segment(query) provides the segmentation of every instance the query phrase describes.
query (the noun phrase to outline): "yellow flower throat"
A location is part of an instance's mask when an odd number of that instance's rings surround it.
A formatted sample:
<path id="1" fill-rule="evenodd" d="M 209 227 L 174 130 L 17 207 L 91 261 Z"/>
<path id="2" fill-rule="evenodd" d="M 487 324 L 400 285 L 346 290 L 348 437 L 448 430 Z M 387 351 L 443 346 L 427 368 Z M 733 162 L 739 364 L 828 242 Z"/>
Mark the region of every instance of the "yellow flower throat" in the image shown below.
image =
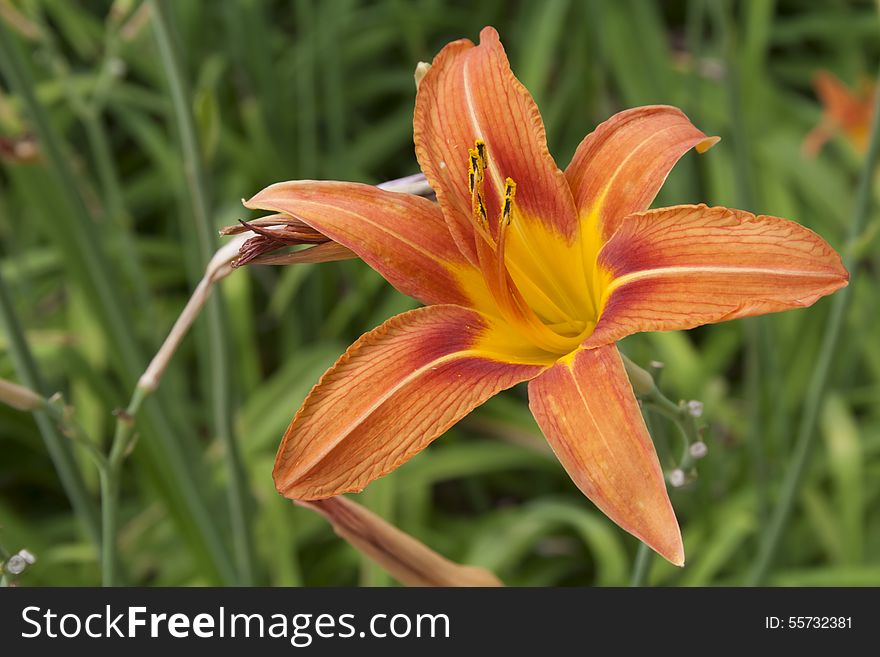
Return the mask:
<path id="1" fill-rule="evenodd" d="M 522 210 L 516 203 L 517 183 L 509 177 L 505 178 L 502 191 L 499 178 L 495 178 L 497 185 L 489 191 L 497 191 L 500 215 L 497 221 L 490 222 L 488 218 L 485 183 L 489 162 L 487 148 L 483 140 L 477 140 L 469 153 L 468 177 L 476 253 L 483 280 L 491 298 L 478 300 L 479 309 L 502 319 L 507 328 L 551 358 L 571 353 L 592 331 L 598 318 L 596 295 L 593 289 L 595 253 L 587 254 L 579 238 L 571 244 Z M 510 343 L 516 342 L 516 335 L 508 335 Z"/>

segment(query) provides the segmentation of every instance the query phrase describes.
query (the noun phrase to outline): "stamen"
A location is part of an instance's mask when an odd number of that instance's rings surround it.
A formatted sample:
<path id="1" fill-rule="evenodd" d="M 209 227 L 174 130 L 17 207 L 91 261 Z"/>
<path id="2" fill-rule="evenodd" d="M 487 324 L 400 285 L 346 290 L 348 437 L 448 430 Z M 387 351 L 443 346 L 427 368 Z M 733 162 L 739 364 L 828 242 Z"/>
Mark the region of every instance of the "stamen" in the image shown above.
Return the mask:
<path id="1" fill-rule="evenodd" d="M 480 140 L 476 140 L 474 148 L 468 150 L 469 162 L 468 181 L 472 204 L 472 216 L 476 228 L 475 237 L 477 241 L 481 239 L 485 241 L 494 249 L 494 243 L 488 227 L 488 215 L 482 189 L 485 176 L 485 168 L 487 164 L 487 158 L 485 144 Z"/>
<path id="2" fill-rule="evenodd" d="M 483 169 L 488 168 L 488 164 L 486 146 L 483 140 L 478 139 L 475 143 L 475 149 L 480 159 L 481 164 Z"/>
<path id="3" fill-rule="evenodd" d="M 488 226 L 487 212 L 485 207 L 485 203 L 481 192 L 477 192 L 476 196 L 476 200 L 479 217 L 481 224 L 484 228 Z"/>
<path id="4" fill-rule="evenodd" d="M 469 152 L 469 167 L 470 187 L 470 191 L 473 195 L 475 189 L 476 183 L 480 182 L 479 177 L 479 162 L 478 157 L 475 151 L 472 148 Z"/>
<path id="5" fill-rule="evenodd" d="M 501 222 L 502 221 L 504 225 L 509 225 L 511 221 L 511 216 L 512 206 L 516 191 L 516 184 L 509 176 L 505 183 L 505 190 Z"/>
<path id="6" fill-rule="evenodd" d="M 516 184 L 509 176 L 505 182 L 504 198 L 501 215 L 499 219 L 497 244 L 495 252 L 495 268 L 496 280 L 493 288 L 499 292 L 496 299 L 501 309 L 523 330 L 528 334 L 535 343 L 550 351 L 564 350 L 569 347 L 572 340 L 559 334 L 542 322 L 523 296 L 510 273 L 506 261 L 506 244 L 513 213 L 516 188 Z"/>
<path id="7" fill-rule="evenodd" d="M 509 177 L 505 181 L 501 211 L 497 224 L 489 227 L 487 207 L 484 195 L 483 186 L 488 163 L 488 150 L 484 142 L 478 139 L 468 153 L 468 181 L 471 199 L 474 234 L 480 270 L 501 314 L 512 324 L 517 326 L 537 345 L 549 351 L 562 353 L 576 345 L 572 338 L 561 335 L 543 323 L 522 295 L 508 269 L 505 256 L 508 228 L 512 222 L 515 206 L 516 183 Z"/>

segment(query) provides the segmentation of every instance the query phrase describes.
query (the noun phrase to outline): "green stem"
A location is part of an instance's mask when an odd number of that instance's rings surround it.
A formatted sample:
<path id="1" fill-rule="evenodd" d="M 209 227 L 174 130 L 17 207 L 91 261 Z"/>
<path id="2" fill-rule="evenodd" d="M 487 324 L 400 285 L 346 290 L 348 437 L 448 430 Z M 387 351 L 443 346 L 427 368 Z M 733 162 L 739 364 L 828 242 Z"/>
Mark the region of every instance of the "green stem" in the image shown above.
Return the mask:
<path id="1" fill-rule="evenodd" d="M 230 386 L 231 380 L 227 332 L 222 297 L 217 293 L 209 299 L 206 305 L 210 351 L 210 378 L 213 383 L 212 398 L 214 428 L 226 452 L 226 461 L 229 468 L 228 498 L 239 584 L 250 585 L 254 580 L 253 566 L 254 558 L 248 511 L 251 506 L 245 472 L 234 434 L 231 412 Z M 167 77 L 180 136 L 189 195 L 196 227 L 199 256 L 202 263 L 207 264 L 215 250 L 215 232 L 211 226 L 209 204 L 203 165 L 191 109 L 190 98 L 183 72 L 182 59 L 172 36 L 172 12 L 167 0 L 155 0 L 153 5 L 155 13 L 154 28 L 159 48 L 160 57 Z"/>
<path id="2" fill-rule="evenodd" d="M 87 489 L 69 443 L 54 424 L 47 409 L 32 411 L 39 430 L 66 494 L 87 535 L 97 544 L 101 533 L 97 510 L 92 496 Z M 18 378 L 24 386 L 41 394 L 45 389 L 41 376 L 17 317 L 11 296 L 3 279 L 0 275 L 0 321 L 8 340 L 10 353 Z"/>
<path id="3" fill-rule="evenodd" d="M 770 377 L 776 378 L 776 370 L 768 366 L 772 356 L 765 347 L 768 327 L 764 318 L 755 317 L 742 320 L 745 341 L 744 376 L 746 383 L 746 404 L 749 421 L 747 441 L 751 452 L 757 493 L 759 517 L 765 517 L 767 508 L 765 447 L 762 432 L 765 407 L 762 402 L 768 394 L 777 395 L 781 386 L 769 381 Z M 755 209 L 756 195 L 751 175 L 751 159 L 749 149 L 749 140 L 741 91 L 742 80 L 737 52 L 737 41 L 729 1 L 713 3 L 716 24 L 719 28 L 727 71 L 726 79 L 733 145 L 737 204 L 746 209 Z"/>
<path id="4" fill-rule="evenodd" d="M 395 524 L 394 512 L 395 486 L 396 479 L 392 473 L 374 482 L 363 494 L 363 505 L 388 522 Z M 386 587 L 392 585 L 392 579 L 388 572 L 369 557 L 362 553 L 360 559 L 359 585 L 363 587 Z"/>
<path id="5" fill-rule="evenodd" d="M 99 470 L 99 475 L 102 505 L 101 509 L 102 521 L 101 564 L 102 583 L 103 587 L 112 587 L 117 585 L 116 576 L 117 533 L 119 490 L 119 479 L 106 470 Z"/>
<path id="6" fill-rule="evenodd" d="M 641 587 L 646 586 L 650 569 L 653 559 L 653 553 L 652 549 L 640 541 L 634 564 L 630 582 L 630 587 Z"/>
<path id="7" fill-rule="evenodd" d="M 677 404 L 664 395 L 656 384 L 654 377 L 647 371 L 637 365 L 625 355 L 621 354 L 625 369 L 635 392 L 642 401 L 646 425 L 653 438 L 653 424 L 650 413 L 652 411 L 664 416 L 674 422 L 681 432 L 684 444 L 683 453 L 677 468 L 685 472 L 693 468 L 695 460 L 690 451 L 690 446 L 700 439 L 695 419 L 684 401 Z M 654 552 L 644 543 L 640 543 L 634 564 L 630 587 L 640 587 L 646 584 Z"/>
<path id="8" fill-rule="evenodd" d="M 857 188 L 854 208 L 843 258 L 844 266 L 851 272 L 850 285 L 838 291 L 833 298 L 831 307 L 818 357 L 812 373 L 796 438 L 793 459 L 786 473 L 778 501 L 774 509 L 753 569 L 748 579 L 749 585 L 758 586 L 764 583 L 771 568 L 796 500 L 815 445 L 816 421 L 825 397 L 831 365 L 839 342 L 843 324 L 850 303 L 857 264 L 854 249 L 864 228 L 871 202 L 873 177 L 880 157 L 880 111 L 876 111 L 873 116 L 868 149 Z M 874 107 L 880 107 L 880 71 L 878 71 L 878 84 L 874 102 Z"/>
<path id="9" fill-rule="evenodd" d="M 117 562 L 119 505 L 121 473 L 124 461 L 133 446 L 134 434 L 134 419 L 148 393 L 138 385 L 135 390 L 127 408 L 123 411 L 117 413 L 117 421 L 113 439 L 107 461 L 107 467 L 100 471 L 101 476 L 103 537 L 102 544 L 102 579 L 104 587 L 111 587 L 117 584 L 116 566 Z"/>

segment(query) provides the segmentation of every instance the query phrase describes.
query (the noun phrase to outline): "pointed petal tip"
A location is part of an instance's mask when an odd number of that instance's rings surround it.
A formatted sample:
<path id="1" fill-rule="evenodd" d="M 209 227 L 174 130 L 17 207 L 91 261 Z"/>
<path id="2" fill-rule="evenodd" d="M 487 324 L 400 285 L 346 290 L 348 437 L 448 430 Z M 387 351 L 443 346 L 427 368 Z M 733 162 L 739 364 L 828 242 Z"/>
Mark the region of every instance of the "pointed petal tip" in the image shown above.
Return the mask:
<path id="1" fill-rule="evenodd" d="M 685 553 L 680 533 L 677 533 L 674 543 L 665 550 L 658 553 L 673 565 L 682 568 L 685 564 Z"/>
<path id="2" fill-rule="evenodd" d="M 683 567 L 685 563 L 685 553 L 680 528 L 671 504 L 667 498 L 665 507 L 662 513 L 650 520 L 644 519 L 639 525 L 623 527 L 643 542 L 660 556 L 677 567 Z"/>
<path id="3" fill-rule="evenodd" d="M 671 515 L 671 523 L 668 517 L 661 524 L 654 526 L 645 526 L 638 528 L 643 531 L 631 531 L 631 533 L 662 557 L 674 566 L 681 567 L 685 566 L 685 553 L 680 530 L 670 504 L 669 510 Z"/>
<path id="4" fill-rule="evenodd" d="M 243 206 L 248 209 L 254 210 L 277 211 L 274 207 L 271 207 L 273 199 L 273 192 L 286 183 L 282 182 L 276 182 L 265 187 L 248 199 L 242 199 Z"/>
<path id="5" fill-rule="evenodd" d="M 695 149 L 699 154 L 703 154 L 719 142 L 721 141 L 721 136 L 709 136 L 704 139 L 695 145 Z"/>
<path id="6" fill-rule="evenodd" d="M 496 42 L 500 41 L 500 36 L 497 30 L 492 25 L 487 25 L 481 29 L 480 34 L 480 43 L 482 44 L 485 42 Z"/>

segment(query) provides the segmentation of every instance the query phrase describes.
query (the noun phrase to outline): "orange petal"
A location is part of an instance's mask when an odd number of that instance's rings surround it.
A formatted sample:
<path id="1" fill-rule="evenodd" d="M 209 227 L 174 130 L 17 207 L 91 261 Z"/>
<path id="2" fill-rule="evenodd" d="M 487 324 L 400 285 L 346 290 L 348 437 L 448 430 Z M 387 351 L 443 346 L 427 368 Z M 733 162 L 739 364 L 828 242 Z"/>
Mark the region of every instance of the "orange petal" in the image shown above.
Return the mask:
<path id="1" fill-rule="evenodd" d="M 439 208 L 429 200 L 413 195 L 384 191 L 369 185 L 328 181 L 293 181 L 274 184 L 266 188 L 245 203 L 246 207 L 290 214 L 357 254 L 400 291 L 425 303 L 468 303 L 469 298 L 461 288 L 457 272 L 470 268 L 451 238 Z"/>
<path id="2" fill-rule="evenodd" d="M 838 78 L 829 72 L 822 70 L 817 72 L 814 78 L 814 86 L 816 93 L 829 116 L 844 125 L 857 114 L 861 99 L 846 85 Z"/>
<path id="3" fill-rule="evenodd" d="M 771 216 L 756 216 L 744 211 L 688 205 L 666 208 L 635 214 L 627 218 L 599 254 L 598 265 L 610 277 L 604 293 L 604 308 L 595 330 L 585 345 L 607 344 L 637 331 L 688 329 L 703 324 L 807 306 L 847 284 L 848 274 L 839 256 L 821 237 L 794 222 Z"/>
<path id="4" fill-rule="evenodd" d="M 600 125 L 582 141 L 565 173 L 572 190 L 581 221 L 587 223 L 588 234 L 598 233 L 602 242 L 610 238 L 621 221 L 631 213 L 645 210 L 649 207 L 675 163 L 691 148 L 696 147 L 699 152 L 703 152 L 719 141 L 717 137 L 708 137 L 694 126 L 681 110 L 670 106 L 644 106 L 620 112 Z"/>
<path id="5" fill-rule="evenodd" d="M 545 368 L 538 365 L 510 364 L 488 354 L 480 346 L 492 324 L 480 313 L 457 306 L 439 305 L 414 310 L 397 316 L 361 338 L 324 374 L 290 424 L 276 457 L 274 476 L 277 489 L 288 498 L 310 500 L 363 489 L 369 482 L 401 465 L 481 403 L 500 391 L 536 375 Z"/>
<path id="6" fill-rule="evenodd" d="M 470 41 L 462 40 L 448 44 L 437 56 L 418 88 L 414 121 L 414 138 L 418 160 L 441 204 L 456 240 L 471 262 L 478 262 L 473 242 L 471 195 L 468 182 L 469 151 L 479 138 L 485 142 L 488 154 L 488 170 L 486 176 L 486 199 L 490 218 L 498 218 L 506 176 L 517 183 L 516 206 L 523 220 L 551 228 L 570 244 L 577 233 L 574 207 L 564 175 L 557 167 L 547 148 L 544 126 L 538 109 L 530 94 L 514 76 L 496 31 L 489 26 L 482 30 L 480 45 L 475 47 Z"/>
<path id="7" fill-rule="evenodd" d="M 684 565 L 684 554 L 680 531 L 667 493 L 664 479 L 653 444 L 647 430 L 616 346 L 608 345 L 595 349 L 580 349 L 531 381 L 529 385 L 530 408 L 554 452 L 578 488 L 618 525 L 644 542 L 675 565 Z"/>

